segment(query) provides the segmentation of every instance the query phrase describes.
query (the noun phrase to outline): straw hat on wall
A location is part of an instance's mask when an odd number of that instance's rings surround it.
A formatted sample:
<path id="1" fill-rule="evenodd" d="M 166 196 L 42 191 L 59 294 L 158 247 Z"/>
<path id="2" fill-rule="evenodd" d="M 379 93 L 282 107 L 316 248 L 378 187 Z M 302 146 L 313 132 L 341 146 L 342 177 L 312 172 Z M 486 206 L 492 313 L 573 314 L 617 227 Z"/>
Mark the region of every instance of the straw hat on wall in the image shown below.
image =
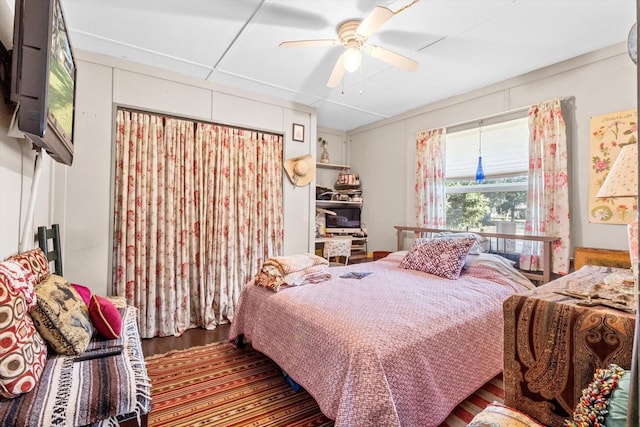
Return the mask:
<path id="1" fill-rule="evenodd" d="M 285 160 L 284 168 L 291 182 L 296 186 L 304 186 L 309 184 L 314 179 L 316 168 L 315 161 L 311 155 L 305 155 Z"/>

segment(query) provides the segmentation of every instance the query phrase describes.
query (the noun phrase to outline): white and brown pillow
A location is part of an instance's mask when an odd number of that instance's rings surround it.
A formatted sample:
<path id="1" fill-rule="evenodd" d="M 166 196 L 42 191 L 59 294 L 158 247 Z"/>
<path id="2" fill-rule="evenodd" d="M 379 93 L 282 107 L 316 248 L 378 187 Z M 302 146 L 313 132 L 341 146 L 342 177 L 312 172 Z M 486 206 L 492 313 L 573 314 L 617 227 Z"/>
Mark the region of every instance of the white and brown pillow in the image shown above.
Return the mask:
<path id="1" fill-rule="evenodd" d="M 410 269 L 425 272 L 449 279 L 457 279 L 459 276 L 465 261 L 467 255 L 476 241 L 473 237 L 458 238 L 456 237 L 442 237 L 430 239 L 417 239 L 406 255 L 400 263 L 400 268 Z"/>
<path id="2" fill-rule="evenodd" d="M 81 296 L 63 277 L 53 274 L 36 286 L 37 304 L 31 312 L 35 326 L 42 336 L 58 354 L 71 355 L 81 353 L 86 350 L 94 331 L 91 321 L 88 308 Z"/>

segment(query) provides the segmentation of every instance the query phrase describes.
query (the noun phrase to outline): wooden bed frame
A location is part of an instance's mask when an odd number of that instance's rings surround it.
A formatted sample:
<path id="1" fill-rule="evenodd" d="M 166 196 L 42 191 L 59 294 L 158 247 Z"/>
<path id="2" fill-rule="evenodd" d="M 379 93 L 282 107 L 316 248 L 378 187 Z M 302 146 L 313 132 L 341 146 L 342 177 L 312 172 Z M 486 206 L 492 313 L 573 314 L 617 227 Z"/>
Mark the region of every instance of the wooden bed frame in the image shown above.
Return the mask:
<path id="1" fill-rule="evenodd" d="M 556 237 L 519 235 L 501 233 L 475 232 L 472 233 L 489 238 L 490 253 L 500 253 L 500 247 L 505 248 L 506 240 L 514 240 L 533 241 L 540 242 L 543 248 L 542 254 L 543 260 L 543 271 L 520 270 L 523 274 L 531 280 L 543 284 L 550 281 L 552 273 L 551 263 L 552 243 L 560 239 Z M 466 233 L 466 231 L 454 230 L 446 230 L 430 228 L 413 227 L 403 226 L 395 226 L 397 237 L 397 250 L 404 250 L 405 233 L 413 233 L 421 237 L 430 237 L 437 233 Z"/>

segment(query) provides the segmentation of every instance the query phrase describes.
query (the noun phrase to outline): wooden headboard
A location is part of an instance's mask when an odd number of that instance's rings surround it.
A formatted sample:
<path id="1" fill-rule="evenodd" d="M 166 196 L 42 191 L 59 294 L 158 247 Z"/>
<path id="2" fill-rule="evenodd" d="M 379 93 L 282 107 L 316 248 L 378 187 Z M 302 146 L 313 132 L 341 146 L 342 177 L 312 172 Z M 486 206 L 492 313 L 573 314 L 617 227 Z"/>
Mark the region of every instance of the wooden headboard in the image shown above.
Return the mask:
<path id="1" fill-rule="evenodd" d="M 543 236 L 532 236 L 509 234 L 499 233 L 477 232 L 472 233 L 487 237 L 491 241 L 521 240 L 524 241 L 536 241 L 541 243 L 543 247 L 543 262 L 544 270 L 538 271 L 520 270 L 523 274 L 531 280 L 542 283 L 550 282 L 552 273 L 551 263 L 552 243 L 559 239 L 555 237 Z M 405 233 L 413 233 L 423 237 L 430 237 L 434 234 L 439 233 L 463 233 L 466 231 L 454 230 L 446 230 L 427 228 L 400 226 L 394 226 L 397 234 L 397 250 L 402 250 L 404 245 Z"/>
<path id="2" fill-rule="evenodd" d="M 624 268 L 630 268 L 631 264 L 629 251 L 619 250 L 600 249 L 594 248 L 576 247 L 574 251 L 574 270 L 577 270 L 586 264 L 601 266 Z"/>

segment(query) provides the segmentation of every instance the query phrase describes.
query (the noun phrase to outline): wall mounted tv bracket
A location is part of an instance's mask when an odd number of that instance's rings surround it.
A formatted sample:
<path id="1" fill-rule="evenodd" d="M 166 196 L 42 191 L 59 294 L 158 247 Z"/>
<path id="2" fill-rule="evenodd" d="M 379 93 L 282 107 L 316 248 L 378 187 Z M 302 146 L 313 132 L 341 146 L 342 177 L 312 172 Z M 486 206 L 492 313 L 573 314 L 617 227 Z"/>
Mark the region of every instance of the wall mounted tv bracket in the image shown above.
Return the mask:
<path id="1" fill-rule="evenodd" d="M 10 97 L 11 68 L 12 60 L 12 53 L 5 48 L 4 44 L 0 41 L 0 85 L 2 88 L 4 95 L 4 99 L 6 104 L 12 104 Z"/>

